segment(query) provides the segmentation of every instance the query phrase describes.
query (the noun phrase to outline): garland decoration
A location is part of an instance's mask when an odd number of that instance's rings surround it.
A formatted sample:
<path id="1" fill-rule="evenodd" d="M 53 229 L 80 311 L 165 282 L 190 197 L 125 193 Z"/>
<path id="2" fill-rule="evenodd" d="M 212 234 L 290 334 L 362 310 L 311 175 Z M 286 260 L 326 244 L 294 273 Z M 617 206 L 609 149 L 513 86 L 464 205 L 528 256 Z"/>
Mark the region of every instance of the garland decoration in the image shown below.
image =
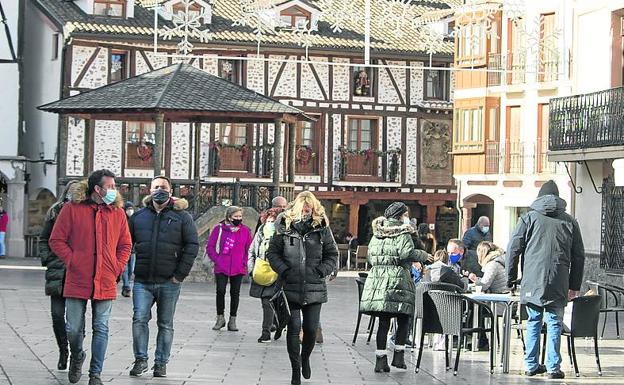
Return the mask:
<path id="1" fill-rule="evenodd" d="M 154 144 L 150 142 L 142 141 L 137 145 L 136 151 L 137 149 L 137 155 L 140 160 L 144 162 L 148 162 L 152 160 L 153 155 L 154 151 Z"/>
<path id="2" fill-rule="evenodd" d="M 296 161 L 297 161 L 299 165 L 306 166 L 309 164 L 312 159 L 316 158 L 317 154 L 313 151 L 311 147 L 306 145 L 297 145 L 296 148 Z"/>

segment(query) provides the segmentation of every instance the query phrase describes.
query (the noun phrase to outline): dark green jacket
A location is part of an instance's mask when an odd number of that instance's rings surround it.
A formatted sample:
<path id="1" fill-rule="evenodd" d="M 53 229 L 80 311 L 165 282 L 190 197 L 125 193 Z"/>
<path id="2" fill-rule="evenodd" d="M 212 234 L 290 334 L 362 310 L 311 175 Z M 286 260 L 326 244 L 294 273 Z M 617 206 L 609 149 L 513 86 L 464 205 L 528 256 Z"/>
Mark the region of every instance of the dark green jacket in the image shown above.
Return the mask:
<path id="1" fill-rule="evenodd" d="M 38 249 L 41 260 L 41 264 L 46 267 L 45 280 L 45 294 L 52 296 L 62 296 L 65 276 L 65 264 L 49 249 L 48 240 L 52 231 L 55 221 L 59 214 L 64 203 L 60 203 L 56 203 L 49 209 L 44 222 L 40 240 L 38 244 Z"/>
<path id="2" fill-rule="evenodd" d="M 393 219 L 389 220 L 383 217 L 379 217 L 372 222 L 373 236 L 368 246 L 368 261 L 371 266 L 364 288 L 360 305 L 361 311 L 412 315 L 414 311 L 415 299 L 415 285 L 410 275 L 410 264 L 415 261 L 422 262 L 426 261 L 428 254 L 424 251 L 415 249 L 411 236 L 415 230 L 412 226 Z"/>
<path id="3" fill-rule="evenodd" d="M 515 229 L 509 242 L 506 260 L 506 268 L 509 281 L 515 281 L 518 274 L 518 261 L 523 255 L 523 263 L 521 287 L 521 304 L 529 303 L 541 306 L 565 307 L 568 301 L 568 289 L 579 291 L 582 283 L 585 256 L 583 243 L 578 224 L 575 219 L 565 212 L 566 202 L 555 195 L 546 195 L 537 198 L 531 206 L 532 210 L 522 216 Z"/>

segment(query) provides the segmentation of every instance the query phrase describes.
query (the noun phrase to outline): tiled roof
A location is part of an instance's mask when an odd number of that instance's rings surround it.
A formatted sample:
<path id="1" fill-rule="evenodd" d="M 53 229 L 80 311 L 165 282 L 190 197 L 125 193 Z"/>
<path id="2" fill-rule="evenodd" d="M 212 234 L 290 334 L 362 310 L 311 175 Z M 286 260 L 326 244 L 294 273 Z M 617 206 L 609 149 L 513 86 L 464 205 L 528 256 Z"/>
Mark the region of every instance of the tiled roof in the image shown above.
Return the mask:
<path id="1" fill-rule="evenodd" d="M 109 38 L 113 37 L 125 39 L 152 39 L 154 23 L 153 11 L 147 8 L 159 0 L 136 0 L 134 17 L 124 19 L 90 15 L 81 10 L 75 3 L 62 0 L 34 0 L 42 10 L 70 35 L 76 36 L 105 35 Z M 214 42 L 256 46 L 256 36 L 251 27 L 231 26 L 240 17 L 240 9 L 237 0 L 216 0 L 213 11 L 212 24 L 207 26 L 213 33 Z M 342 32 L 334 32 L 327 21 L 319 21 L 318 29 L 311 38 L 311 49 L 362 50 L 364 46 L 364 24 L 353 20 L 348 20 Z M 373 51 L 415 54 L 424 54 L 427 49 L 423 38 L 413 31 L 397 37 L 392 30 L 373 21 L 371 25 L 371 47 Z M 304 49 L 298 46 L 297 38 L 289 31 L 279 31 L 273 35 L 263 35 L 262 45 Z M 454 6 L 457 0 L 412 0 L 412 8 L 420 15 Z M 453 41 L 445 41 L 438 47 L 437 52 L 443 55 L 453 55 Z M 381 17 L 383 11 L 376 1 L 371 0 L 372 5 L 371 9 L 373 20 Z M 356 8 L 364 10 L 364 0 L 352 0 Z M 159 26 L 170 25 L 168 21 L 160 19 Z M 305 0 L 311 4 L 316 4 L 320 0 Z"/>
<path id="2" fill-rule="evenodd" d="M 175 110 L 179 112 L 186 111 L 200 111 L 204 113 L 231 113 L 233 117 L 238 113 L 263 113 L 301 115 L 302 111 L 203 71 L 187 64 L 178 63 L 170 66 L 114 83 L 38 107 L 44 111 L 74 114 L 99 112 L 103 113 L 142 112 Z"/>

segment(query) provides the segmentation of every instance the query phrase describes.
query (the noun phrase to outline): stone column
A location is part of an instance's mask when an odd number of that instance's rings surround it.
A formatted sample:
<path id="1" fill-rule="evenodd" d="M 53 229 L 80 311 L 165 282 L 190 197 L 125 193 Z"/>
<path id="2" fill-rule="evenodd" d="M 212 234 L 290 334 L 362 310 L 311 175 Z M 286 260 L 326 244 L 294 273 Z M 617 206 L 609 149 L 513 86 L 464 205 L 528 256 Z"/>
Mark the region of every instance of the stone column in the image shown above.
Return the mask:
<path id="1" fill-rule="evenodd" d="M 295 160 L 296 154 L 296 124 L 292 123 L 288 123 L 289 135 L 289 139 L 288 170 L 288 180 L 287 178 L 289 184 L 294 184 L 295 182 L 296 158 Z"/>
<path id="2" fill-rule="evenodd" d="M 155 139 L 153 157 L 153 162 L 154 176 L 159 176 L 162 172 L 162 164 L 163 146 L 164 124 L 164 114 L 158 114 L 154 116 L 155 126 Z"/>
<path id="3" fill-rule="evenodd" d="M 357 237 L 358 233 L 359 215 L 359 210 L 360 206 L 359 202 L 354 202 L 349 205 L 349 224 L 348 228 L 350 233 L 355 236 Z"/>
<path id="4" fill-rule="evenodd" d="M 7 256 L 18 257 L 24 257 L 26 248 L 24 236 L 25 220 L 25 211 L 27 207 L 25 204 L 25 186 L 26 182 L 23 179 L 21 171 L 16 170 L 16 177 L 12 180 L 7 181 L 7 190 L 8 202 L 5 202 L 4 207 L 9 217 L 9 222 L 7 228 L 7 233 L 5 239 L 5 244 L 7 248 Z"/>

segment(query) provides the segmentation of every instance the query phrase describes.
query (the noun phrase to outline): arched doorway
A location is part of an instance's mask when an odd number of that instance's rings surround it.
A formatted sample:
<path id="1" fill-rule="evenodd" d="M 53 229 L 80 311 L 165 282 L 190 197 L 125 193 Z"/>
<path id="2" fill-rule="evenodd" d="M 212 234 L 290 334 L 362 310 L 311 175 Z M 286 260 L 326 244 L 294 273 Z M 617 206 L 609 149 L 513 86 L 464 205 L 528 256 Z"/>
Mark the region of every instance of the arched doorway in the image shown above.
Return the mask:
<path id="1" fill-rule="evenodd" d="M 490 227 L 494 228 L 494 201 L 486 195 L 480 194 L 476 194 L 464 198 L 462 206 L 463 221 L 462 224 L 462 233 L 466 231 L 469 228 L 475 225 L 479 217 L 486 216 L 490 219 Z"/>

